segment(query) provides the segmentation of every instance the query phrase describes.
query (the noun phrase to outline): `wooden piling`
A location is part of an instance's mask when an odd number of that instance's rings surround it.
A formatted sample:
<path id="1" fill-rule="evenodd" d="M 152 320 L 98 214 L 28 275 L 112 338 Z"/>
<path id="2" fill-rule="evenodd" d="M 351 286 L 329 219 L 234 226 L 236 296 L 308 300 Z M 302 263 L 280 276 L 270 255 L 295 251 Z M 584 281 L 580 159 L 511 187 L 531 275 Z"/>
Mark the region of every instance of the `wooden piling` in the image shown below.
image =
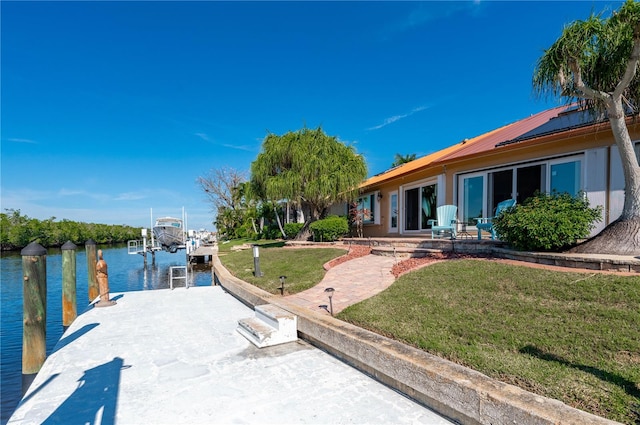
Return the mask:
<path id="1" fill-rule="evenodd" d="M 77 286 L 76 277 L 76 250 L 77 246 L 68 240 L 62 247 L 62 273 L 63 277 L 62 296 L 62 318 L 63 330 L 66 330 L 77 317 L 76 286 Z"/>
<path id="2" fill-rule="evenodd" d="M 41 368 L 46 358 L 46 298 L 47 294 L 46 275 L 46 249 L 36 242 L 32 242 L 21 251 L 23 272 L 23 340 L 22 363 L 22 392 L 25 393 Z"/>
<path id="3" fill-rule="evenodd" d="M 91 239 L 88 239 L 85 244 L 87 262 L 88 280 L 88 289 L 89 303 L 92 303 L 99 295 L 99 288 L 97 280 L 96 268 L 97 260 L 97 249 L 96 242 Z"/>

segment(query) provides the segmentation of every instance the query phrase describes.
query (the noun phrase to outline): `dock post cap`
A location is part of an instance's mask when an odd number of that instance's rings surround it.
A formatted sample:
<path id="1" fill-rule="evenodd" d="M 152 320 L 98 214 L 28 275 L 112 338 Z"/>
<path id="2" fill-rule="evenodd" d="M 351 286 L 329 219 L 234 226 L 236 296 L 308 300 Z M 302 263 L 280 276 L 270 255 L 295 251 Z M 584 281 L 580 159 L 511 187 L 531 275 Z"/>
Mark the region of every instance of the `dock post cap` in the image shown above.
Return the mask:
<path id="1" fill-rule="evenodd" d="M 39 256 L 44 255 L 48 252 L 47 251 L 43 246 L 38 243 L 34 241 L 33 241 L 21 250 L 21 255 L 24 256 Z"/>
<path id="2" fill-rule="evenodd" d="M 64 244 L 62 245 L 61 249 L 64 250 L 75 250 L 77 247 L 74 243 L 69 240 Z"/>

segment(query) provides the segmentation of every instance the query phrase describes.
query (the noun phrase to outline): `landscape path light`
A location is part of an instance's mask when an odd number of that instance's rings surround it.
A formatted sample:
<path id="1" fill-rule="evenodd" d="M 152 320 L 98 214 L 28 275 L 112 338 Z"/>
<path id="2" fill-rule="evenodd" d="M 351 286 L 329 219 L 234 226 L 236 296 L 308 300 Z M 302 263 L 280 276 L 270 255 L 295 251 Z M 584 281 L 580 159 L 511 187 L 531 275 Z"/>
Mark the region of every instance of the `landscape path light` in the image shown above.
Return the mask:
<path id="1" fill-rule="evenodd" d="M 254 276 L 257 277 L 262 277 L 263 275 L 260 270 L 259 248 L 258 244 L 254 244 L 253 247 L 254 268 Z"/>
<path id="2" fill-rule="evenodd" d="M 281 294 L 283 297 L 284 293 L 284 288 L 286 277 L 287 276 L 283 276 L 285 275 L 279 277 L 280 281 L 280 288 Z"/>
<path id="3" fill-rule="evenodd" d="M 329 301 L 330 313 L 332 317 L 333 315 L 332 298 L 335 291 L 335 289 L 331 287 L 324 289 L 325 294 L 326 292 L 329 298 Z"/>

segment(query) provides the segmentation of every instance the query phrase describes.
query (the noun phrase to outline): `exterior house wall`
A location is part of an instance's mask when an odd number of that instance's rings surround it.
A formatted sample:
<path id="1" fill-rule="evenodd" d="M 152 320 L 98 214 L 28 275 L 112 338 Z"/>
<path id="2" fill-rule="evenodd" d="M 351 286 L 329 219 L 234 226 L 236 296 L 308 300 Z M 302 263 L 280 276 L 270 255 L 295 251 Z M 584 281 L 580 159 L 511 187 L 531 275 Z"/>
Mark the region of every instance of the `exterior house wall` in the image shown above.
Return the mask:
<path id="1" fill-rule="evenodd" d="M 380 218 L 379 223 L 364 224 L 363 228 L 363 232 L 366 237 L 381 237 L 406 236 L 407 232 L 403 230 L 402 225 L 404 221 L 404 189 L 411 188 L 421 183 L 436 183 L 438 190 L 438 199 L 446 195 L 446 190 L 444 189 L 447 185 L 443 175 L 437 174 L 442 172 L 442 166 L 438 167 L 429 167 L 408 175 L 399 177 L 376 186 L 369 189 L 364 189 L 361 194 L 366 194 L 379 191 L 382 195 L 379 202 L 379 210 Z M 397 224 L 395 231 L 391 226 L 391 221 L 393 213 L 392 208 L 392 198 L 395 194 L 397 198 L 396 210 Z M 413 235 L 421 231 L 412 231 Z"/>
<path id="2" fill-rule="evenodd" d="M 454 204 L 463 204 L 461 182 L 461 177 L 475 172 L 487 176 L 493 171 L 513 169 L 531 164 L 543 164 L 544 170 L 544 183 L 542 188 L 545 192 L 550 184 L 547 167 L 557 162 L 577 160 L 581 163 L 581 176 L 580 187 L 585 193 L 592 207 L 598 205 L 603 206 L 603 221 L 599 222 L 593 230 L 592 235 L 598 234 L 608 223 L 607 176 L 609 152 L 614 142 L 611 133 L 576 137 L 567 139 L 560 142 L 532 143 L 527 146 L 507 146 L 497 149 L 489 155 L 478 158 L 471 158 L 463 162 L 448 165 L 450 183 L 455 189 L 452 198 Z M 481 216 L 489 217 L 493 214 L 486 198 L 490 191 L 485 181 L 484 196 L 485 204 Z M 504 199 L 496 199 L 494 204 Z M 518 195 L 512 192 L 511 197 Z"/>
<path id="3" fill-rule="evenodd" d="M 624 184 L 617 147 L 610 129 L 602 126 L 572 130 L 493 148 L 467 155 L 450 155 L 434 161 L 422 168 L 379 182 L 363 189 L 362 193 L 378 191 L 383 195 L 380 201 L 380 221 L 376 224 L 364 225 L 363 232 L 365 237 L 406 236 L 417 236 L 431 233 L 428 229 L 404 231 L 404 215 L 407 204 L 404 191 L 433 182 L 437 183 L 437 205 L 451 204 L 458 205 L 459 220 L 463 219 L 464 198 L 461 183 L 465 176 L 471 176 L 475 173 L 487 177 L 490 173 L 501 170 L 516 169 L 530 164 L 537 165 L 544 169 L 545 187 L 549 187 L 553 169 L 564 164 L 580 161 L 580 189 L 584 191 L 592 206 L 599 205 L 603 206 L 603 221 L 598 223 L 592 234 L 596 234 L 620 215 L 624 199 Z M 391 198 L 395 192 L 397 196 L 399 221 L 397 230 L 390 228 Z M 481 216 L 491 216 L 489 204 L 487 200 L 488 186 L 484 177 L 484 204 Z M 640 124 L 633 123 L 628 126 L 632 140 L 640 140 Z M 562 177 L 555 177 L 555 181 L 561 181 Z"/>
<path id="4" fill-rule="evenodd" d="M 363 191 L 362 195 L 375 194 L 377 201 L 377 210 L 378 219 L 371 223 L 367 223 L 363 224 L 363 235 L 367 237 L 380 237 L 389 236 L 389 224 L 388 226 L 390 203 L 390 193 L 396 187 L 392 184 L 384 184 L 374 190 L 367 190 Z M 378 192 L 381 195 L 378 200 Z"/>
<path id="5" fill-rule="evenodd" d="M 621 161 L 618 148 L 617 146 L 612 146 L 610 153 L 611 162 L 614 166 L 609 169 L 609 188 L 607 200 L 609 206 L 608 211 L 608 217 L 610 223 L 621 215 L 624 204 L 624 187 L 625 187 Z"/>
<path id="6" fill-rule="evenodd" d="M 607 207 L 608 203 L 607 196 L 607 175 L 609 168 L 609 154 L 611 147 L 602 147 L 587 150 L 585 154 L 584 177 L 584 189 L 591 207 L 599 205 L 603 207 L 603 214 L 602 221 L 595 223 L 595 227 L 591 232 L 593 236 L 603 230 L 609 222 L 610 213 Z"/>

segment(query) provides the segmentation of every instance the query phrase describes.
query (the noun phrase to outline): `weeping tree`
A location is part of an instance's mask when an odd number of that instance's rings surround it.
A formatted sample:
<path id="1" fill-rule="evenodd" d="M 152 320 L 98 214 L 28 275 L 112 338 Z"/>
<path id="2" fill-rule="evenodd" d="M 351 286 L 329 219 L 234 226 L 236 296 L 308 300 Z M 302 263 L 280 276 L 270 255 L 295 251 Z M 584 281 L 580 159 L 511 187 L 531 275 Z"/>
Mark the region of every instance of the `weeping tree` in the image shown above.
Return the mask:
<path id="1" fill-rule="evenodd" d="M 573 252 L 629 255 L 640 255 L 640 169 L 627 126 L 628 115 L 637 115 L 640 99 L 640 78 L 637 71 L 640 58 L 640 3 L 629 0 L 607 18 L 592 14 L 587 20 L 574 22 L 566 26 L 558 39 L 543 55 L 538 61 L 533 78 L 534 91 L 564 98 L 569 102 L 578 101 L 584 108 L 607 117 L 621 158 L 625 184 L 623 212 L 619 218 L 594 237 L 572 249 Z"/>
<path id="2" fill-rule="evenodd" d="M 315 129 L 304 128 L 295 132 L 289 132 L 283 135 L 268 134 L 264 139 L 261 152 L 251 166 L 251 182 L 254 189 L 263 201 L 287 200 L 302 210 L 305 218 L 304 226 L 295 239 L 306 240 L 310 234 L 309 227 L 310 223 L 326 216 L 329 208 L 335 203 L 352 201 L 357 195 L 358 185 L 363 181 L 367 174 L 366 164 L 362 156 L 356 153 L 354 147 L 343 144 L 335 136 L 327 136 L 320 127 Z"/>

